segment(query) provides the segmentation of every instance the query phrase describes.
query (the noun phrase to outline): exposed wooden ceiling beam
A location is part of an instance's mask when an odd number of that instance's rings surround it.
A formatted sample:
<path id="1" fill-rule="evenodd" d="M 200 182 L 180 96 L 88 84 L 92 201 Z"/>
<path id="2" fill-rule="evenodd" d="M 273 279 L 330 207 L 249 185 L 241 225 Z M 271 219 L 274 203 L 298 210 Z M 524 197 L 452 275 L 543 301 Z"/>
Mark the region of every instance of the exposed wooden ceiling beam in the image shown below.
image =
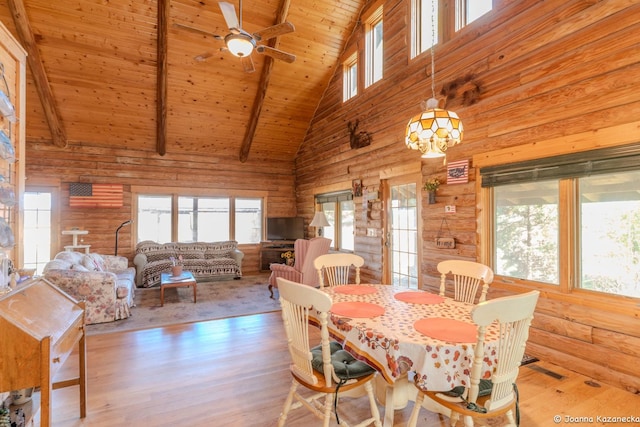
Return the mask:
<path id="1" fill-rule="evenodd" d="M 255 133 L 268 87 L 274 60 L 270 57 L 265 55 L 265 64 L 262 71 L 260 82 L 256 95 L 244 139 L 240 149 L 239 160 L 244 163 L 248 158 Z M 283 0 L 279 9 L 276 20 L 274 24 L 278 24 L 284 22 L 288 13 L 290 5 L 290 0 Z M 277 47 L 278 38 L 277 37 L 269 41 L 269 46 L 273 47 Z"/>
<path id="2" fill-rule="evenodd" d="M 51 134 L 53 143 L 59 147 L 67 147 L 67 138 L 63 123 L 54 98 L 40 55 L 29 21 L 24 4 L 23 0 L 9 0 L 8 3 L 18 35 L 24 48 L 27 52 L 27 58 L 38 94 L 44 111 Z"/>
<path id="3" fill-rule="evenodd" d="M 159 155 L 164 156 L 166 152 L 167 124 L 166 116 L 167 114 L 167 69 L 168 65 L 167 52 L 167 31 L 169 16 L 168 0 L 158 0 L 157 21 L 158 21 L 157 30 L 157 98 L 156 105 L 157 113 L 156 150 Z"/>

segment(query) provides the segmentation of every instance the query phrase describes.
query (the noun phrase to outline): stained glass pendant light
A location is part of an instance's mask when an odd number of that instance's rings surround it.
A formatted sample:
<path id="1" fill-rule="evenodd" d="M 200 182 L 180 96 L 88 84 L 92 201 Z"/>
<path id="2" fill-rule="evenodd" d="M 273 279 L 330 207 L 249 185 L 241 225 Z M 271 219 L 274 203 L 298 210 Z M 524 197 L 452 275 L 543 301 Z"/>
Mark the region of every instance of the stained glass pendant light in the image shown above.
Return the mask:
<path id="1" fill-rule="evenodd" d="M 426 101 L 422 103 L 423 112 L 413 117 L 407 125 L 405 142 L 407 147 L 421 152 L 423 158 L 443 157 L 448 148 L 461 142 L 463 137 L 463 125 L 458 115 L 454 112 L 438 108 L 438 101 L 435 97 L 435 64 L 434 51 L 436 22 L 435 21 L 435 0 L 432 0 L 432 42 L 430 50 L 431 56 L 431 83 L 432 97 Z"/>

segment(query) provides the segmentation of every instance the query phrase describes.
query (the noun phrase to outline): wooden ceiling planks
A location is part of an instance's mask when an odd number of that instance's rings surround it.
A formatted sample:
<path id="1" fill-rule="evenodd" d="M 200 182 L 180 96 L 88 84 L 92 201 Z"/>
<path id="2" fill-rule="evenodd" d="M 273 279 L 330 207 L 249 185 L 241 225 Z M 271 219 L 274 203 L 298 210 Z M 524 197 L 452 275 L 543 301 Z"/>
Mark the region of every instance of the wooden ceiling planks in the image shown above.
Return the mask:
<path id="1" fill-rule="evenodd" d="M 292 65 L 273 60 L 268 86 L 261 86 L 260 77 L 269 59 L 259 54 L 253 54 L 255 73 L 245 73 L 239 59 L 219 49 L 225 44 L 216 38 L 180 29 L 173 24 L 179 23 L 224 36 L 229 31 L 216 1 L 170 0 L 166 32 L 166 149 L 167 153 L 187 152 L 226 156 L 231 152 L 240 153 L 257 93 L 264 91 L 261 109 L 251 141 L 252 150 L 262 154 L 277 151 L 277 158 L 293 162 L 319 101 L 335 71 L 336 63 L 366 0 L 328 1 L 291 0 L 288 12 L 284 18 L 294 24 L 296 32 L 279 37 L 278 48 L 296 55 L 298 59 Z M 24 3 L 44 69 L 51 86 L 52 98 L 65 125 L 68 140 L 80 143 L 85 147 L 93 145 L 124 144 L 146 152 L 153 151 L 158 139 L 157 118 L 158 15 L 156 0 L 129 0 L 54 2 L 47 0 L 31 0 Z M 33 74 L 29 68 L 27 90 L 27 141 L 53 141 L 34 83 Z M 243 26 L 249 33 L 275 24 L 282 0 L 244 0 Z M 0 0 L 0 19 L 15 33 L 15 29 L 6 0 Z M 206 61 L 198 62 L 196 55 L 208 54 Z"/>

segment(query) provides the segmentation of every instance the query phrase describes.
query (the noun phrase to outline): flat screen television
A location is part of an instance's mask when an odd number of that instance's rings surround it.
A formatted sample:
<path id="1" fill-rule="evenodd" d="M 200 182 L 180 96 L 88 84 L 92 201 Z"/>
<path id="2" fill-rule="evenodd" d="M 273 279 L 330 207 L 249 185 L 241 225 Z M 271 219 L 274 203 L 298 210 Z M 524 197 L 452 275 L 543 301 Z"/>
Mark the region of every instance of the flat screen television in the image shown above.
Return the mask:
<path id="1" fill-rule="evenodd" d="M 304 238 L 304 222 L 302 217 L 272 217 L 267 219 L 267 240 L 273 241 L 276 240 L 295 240 Z"/>

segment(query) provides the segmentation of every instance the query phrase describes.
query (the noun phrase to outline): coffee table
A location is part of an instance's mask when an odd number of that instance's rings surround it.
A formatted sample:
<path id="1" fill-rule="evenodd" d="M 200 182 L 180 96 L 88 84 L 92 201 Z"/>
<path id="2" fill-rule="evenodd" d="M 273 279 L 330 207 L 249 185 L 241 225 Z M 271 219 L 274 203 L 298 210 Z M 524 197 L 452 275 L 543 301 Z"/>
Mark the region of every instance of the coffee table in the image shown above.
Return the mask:
<path id="1" fill-rule="evenodd" d="M 161 306 L 165 305 L 164 304 L 164 294 L 165 288 L 193 287 L 193 295 L 194 303 L 196 303 L 196 298 L 197 284 L 192 272 L 187 271 L 183 271 L 181 275 L 177 277 L 173 277 L 170 273 L 161 273 Z"/>

